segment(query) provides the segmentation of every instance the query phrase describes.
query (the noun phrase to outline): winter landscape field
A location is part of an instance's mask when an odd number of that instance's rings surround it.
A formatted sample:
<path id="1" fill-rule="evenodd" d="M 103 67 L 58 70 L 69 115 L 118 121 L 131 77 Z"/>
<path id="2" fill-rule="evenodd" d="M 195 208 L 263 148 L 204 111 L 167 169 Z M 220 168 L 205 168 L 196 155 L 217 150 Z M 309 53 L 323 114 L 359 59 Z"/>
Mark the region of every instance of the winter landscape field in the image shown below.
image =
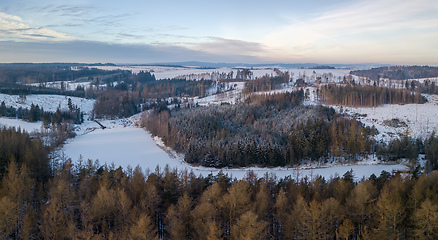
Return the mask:
<path id="1" fill-rule="evenodd" d="M 76 137 L 68 141 L 59 151 L 74 161 L 98 160 L 102 164 L 120 166 L 124 168 L 139 166 L 150 171 L 157 167 L 163 168 L 167 165 L 171 168 L 192 171 L 196 174 L 206 176 L 211 173 L 216 174 L 220 171 L 234 178 L 241 179 L 250 170 L 262 177 L 265 173 L 272 174 L 279 178 L 283 178 L 287 176 L 298 177 L 310 177 L 321 176 L 327 178 L 337 175 L 341 176 L 352 169 L 357 181 L 363 177 L 367 178 L 372 174 L 379 175 L 381 171 L 403 171 L 409 168 L 403 163 L 383 163 L 375 157 L 369 157 L 356 163 L 346 163 L 338 162 L 314 164 L 310 163 L 295 167 L 284 168 L 280 167 L 272 168 L 251 167 L 234 169 L 220 169 L 197 166 L 192 166 L 184 162 L 184 157 L 167 148 L 157 137 L 153 138 L 146 130 L 138 127 L 139 115 L 125 119 L 111 120 L 99 120 L 107 129 L 101 129 L 97 123 L 89 119 L 93 108 L 94 100 L 71 97 L 72 102 L 80 107 L 85 114 L 85 123 L 75 126 Z M 359 114 L 359 120 L 368 126 L 375 126 L 380 134 L 375 139 L 386 141 L 399 137 L 407 133 L 411 136 L 424 137 L 437 130 L 438 125 L 437 121 L 438 103 L 435 96 L 429 96 L 429 102 L 425 104 L 387 105 L 371 108 L 345 107 L 341 110 L 351 115 Z M 54 111 L 58 108 L 67 109 L 67 101 L 68 97 L 52 95 L 28 95 L 24 100 L 15 95 L 0 94 L 0 101 L 4 101 L 7 106 L 28 108 L 31 104 L 38 105 L 48 111 Z M 243 83 L 237 82 L 234 90 L 216 94 L 212 90 L 208 96 L 201 98 L 195 97 L 188 101 L 204 106 L 226 102 L 232 103 L 242 100 Z M 184 69 L 157 67 L 148 67 L 122 67 L 122 69 L 128 69 L 134 72 L 153 69 L 158 78 L 168 78 L 185 75 L 196 74 L 206 76 L 217 70 Z M 330 82 L 339 82 L 349 74 L 349 70 L 338 70 L 280 69 L 284 71 L 290 71 L 292 76 L 306 76 L 310 82 L 320 76 L 331 76 Z M 41 130 L 41 123 L 27 123 L 20 120 L 1 118 L 1 123 L 6 126 L 13 126 L 20 127 L 29 132 Z M 392 127 L 385 124 L 385 120 L 390 120 L 397 118 L 407 124 L 402 127 Z M 310 94 L 306 104 L 318 104 L 314 95 L 315 87 L 306 87 Z M 258 71 L 254 71 L 254 78 L 267 74 L 276 75 L 272 68 Z M 293 86 L 285 86 L 284 89 L 271 91 L 277 93 L 281 92 L 294 91 Z M 232 69 L 218 69 L 218 71 L 232 71 Z M 332 106 L 339 111 L 339 106 Z M 112 70 L 116 67 L 108 67 Z"/>
<path id="2" fill-rule="evenodd" d="M 0 0 L 0 239 L 35 239 L 226 240 L 343 239 L 348 240 L 383 239 L 438 239 L 438 5 L 436 0 L 276 1 L 206 1 Z"/>

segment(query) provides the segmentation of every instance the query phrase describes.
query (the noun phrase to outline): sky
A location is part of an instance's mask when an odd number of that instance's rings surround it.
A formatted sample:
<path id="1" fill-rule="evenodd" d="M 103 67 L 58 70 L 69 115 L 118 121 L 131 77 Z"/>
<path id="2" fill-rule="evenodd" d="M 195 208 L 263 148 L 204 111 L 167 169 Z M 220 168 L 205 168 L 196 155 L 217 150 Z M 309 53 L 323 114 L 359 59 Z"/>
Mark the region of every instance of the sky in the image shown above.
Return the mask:
<path id="1" fill-rule="evenodd" d="M 304 1 L 286 0 L 269 1 L 249 0 L 228 0 L 214 1 L 196 0 L 176 1 L 162 0 L 158 1 L 140 0 L 111 1 L 105 0 L 0 0 L 0 62 L 66 62 L 156 63 L 190 61 L 241 63 L 352 63 L 373 63 L 407 65 L 438 65 L 438 5 L 436 0 L 308 0 Z"/>

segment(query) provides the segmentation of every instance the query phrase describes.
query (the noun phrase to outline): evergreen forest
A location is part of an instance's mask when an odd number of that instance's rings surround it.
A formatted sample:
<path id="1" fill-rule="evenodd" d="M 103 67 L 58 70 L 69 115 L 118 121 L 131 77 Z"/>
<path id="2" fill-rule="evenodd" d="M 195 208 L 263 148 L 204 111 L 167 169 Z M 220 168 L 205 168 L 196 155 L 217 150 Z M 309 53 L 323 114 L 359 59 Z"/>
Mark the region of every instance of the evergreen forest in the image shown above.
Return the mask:
<path id="1" fill-rule="evenodd" d="M 367 77 L 373 80 L 378 80 L 382 77 L 385 78 L 401 80 L 412 79 L 427 78 L 438 77 L 438 67 L 432 66 L 390 66 L 388 67 L 380 67 L 364 70 L 358 70 L 350 71 L 350 74 L 354 74 L 354 75 Z"/>
<path id="2" fill-rule="evenodd" d="M 428 101 L 423 95 L 421 95 L 418 88 L 417 91 L 384 87 L 372 86 L 365 86 L 349 84 L 345 85 L 328 84 L 321 86 L 318 90 L 318 96 L 321 102 L 328 105 L 338 105 L 356 107 L 375 107 L 386 104 L 422 104 Z"/>
<path id="3" fill-rule="evenodd" d="M 376 132 L 375 128 L 365 127 L 359 122 L 347 116 L 336 113 L 334 109 L 321 106 L 306 106 L 302 104 L 304 97 L 304 91 L 300 90 L 295 92 L 269 95 L 250 95 L 244 102 L 234 105 L 224 104 L 216 106 L 157 110 L 143 116 L 143 125 L 154 135 L 160 136 L 167 145 L 185 154 L 185 161 L 192 164 L 217 167 L 239 167 L 255 165 L 266 166 L 293 166 L 300 163 L 304 160 L 323 161 L 334 156 L 355 159 L 366 153 L 371 153 L 375 144 L 372 137 Z"/>

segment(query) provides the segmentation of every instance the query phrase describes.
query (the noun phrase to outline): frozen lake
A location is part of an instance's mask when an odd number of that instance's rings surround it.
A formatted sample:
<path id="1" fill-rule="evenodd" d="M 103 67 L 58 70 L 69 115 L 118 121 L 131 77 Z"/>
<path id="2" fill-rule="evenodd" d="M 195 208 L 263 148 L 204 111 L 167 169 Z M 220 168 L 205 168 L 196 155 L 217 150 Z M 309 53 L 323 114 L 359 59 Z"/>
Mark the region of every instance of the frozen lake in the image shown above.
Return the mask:
<path id="1" fill-rule="evenodd" d="M 211 173 L 216 174 L 221 170 L 219 169 L 202 167 L 194 167 L 187 164 L 179 157 L 174 154 L 169 154 L 160 146 L 154 140 L 148 132 L 140 128 L 130 127 L 119 127 L 110 129 L 97 129 L 90 133 L 82 135 L 70 140 L 64 147 L 65 154 L 75 162 L 82 156 L 83 160 L 91 159 L 94 160 L 98 159 L 101 164 L 107 163 L 109 165 L 114 164 L 125 169 L 129 166 L 133 168 L 139 165 L 143 170 L 150 169 L 152 172 L 158 165 L 161 169 L 168 165 L 172 169 L 185 170 L 192 171 L 196 174 L 206 176 Z M 223 173 L 238 179 L 242 178 L 247 174 L 248 170 L 254 171 L 258 177 L 262 177 L 266 172 L 275 174 L 279 178 L 283 178 L 290 175 L 295 178 L 299 173 L 298 177 L 314 177 L 318 175 L 325 177 L 327 179 L 338 174 L 341 176 L 346 172 L 352 169 L 356 178 L 368 177 L 373 173 L 378 176 L 382 170 L 389 171 L 406 169 L 405 165 L 398 164 L 388 165 L 379 164 L 372 162 L 364 162 L 360 165 L 332 166 L 322 168 L 302 169 L 298 170 L 294 168 L 259 168 L 255 167 L 236 169 L 222 169 Z"/>

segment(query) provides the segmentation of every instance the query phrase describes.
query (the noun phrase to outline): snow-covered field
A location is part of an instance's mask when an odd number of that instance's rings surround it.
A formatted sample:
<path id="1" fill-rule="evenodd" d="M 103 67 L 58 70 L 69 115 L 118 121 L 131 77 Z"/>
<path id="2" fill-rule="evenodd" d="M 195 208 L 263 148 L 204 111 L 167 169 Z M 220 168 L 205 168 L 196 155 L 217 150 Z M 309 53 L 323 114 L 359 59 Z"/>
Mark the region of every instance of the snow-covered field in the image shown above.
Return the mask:
<path id="1" fill-rule="evenodd" d="M 33 122 L 27 122 L 20 119 L 0 118 L 0 126 L 3 126 L 8 128 L 11 127 L 15 127 L 16 129 L 20 128 L 20 129 L 30 133 L 40 131 L 42 126 L 42 122 L 37 122 L 31 123 Z"/>
<path id="2" fill-rule="evenodd" d="M 20 108 L 18 107 L 26 108 L 30 108 L 31 104 L 38 105 L 39 107 L 43 107 L 45 111 L 55 112 L 59 106 L 61 110 L 68 110 L 68 99 L 70 98 L 73 104 L 78 106 L 84 114 L 89 114 L 92 112 L 95 100 L 75 97 L 66 96 L 58 95 L 44 95 L 46 94 L 38 95 L 27 95 L 24 99 L 17 95 L 0 94 L 0 103 L 4 101 L 6 106 L 9 107 Z"/>
<path id="3" fill-rule="evenodd" d="M 234 76 L 236 76 L 237 69 L 233 68 L 201 69 L 193 68 L 169 67 L 161 66 L 99 66 L 95 68 L 106 70 L 129 70 L 135 74 L 141 71 L 151 71 L 155 75 L 156 79 L 163 79 L 187 76 L 187 79 L 194 80 L 199 80 L 202 78 L 210 80 L 215 80 L 215 73 L 229 73 L 233 70 Z M 302 78 L 313 82 L 318 76 L 322 77 L 326 77 L 333 81 L 339 81 L 345 76 L 349 74 L 350 70 L 344 69 L 299 69 L 277 68 L 283 72 L 288 71 L 293 79 Z M 276 72 L 274 71 L 274 67 L 258 67 L 250 70 L 253 73 L 252 78 L 261 77 L 267 75 L 271 76 L 276 76 Z"/>
<path id="4" fill-rule="evenodd" d="M 64 86 L 65 90 L 69 91 L 73 91 L 77 89 L 77 87 L 81 87 L 85 89 L 90 85 L 89 82 L 90 81 L 84 82 L 80 81 L 80 82 L 75 81 L 68 81 L 60 82 L 62 81 L 48 82 L 44 83 L 44 87 L 59 89 L 63 88 L 62 87 L 62 84 L 64 84 Z M 40 87 L 40 83 L 32 83 L 27 85 L 32 86 L 38 87 L 39 85 Z"/>
<path id="5" fill-rule="evenodd" d="M 191 100 L 195 103 L 197 103 L 202 106 L 206 106 L 212 104 L 220 104 L 225 102 L 228 103 L 234 104 L 237 100 L 241 98 L 241 94 L 244 87 L 244 82 L 237 82 L 233 83 L 235 87 L 234 90 L 221 93 L 207 96 L 203 98 L 196 97 Z"/>
<path id="6" fill-rule="evenodd" d="M 55 112 L 59 108 L 62 110 L 68 110 L 68 99 L 70 98 L 73 104 L 78 106 L 85 115 L 91 114 L 95 100 L 91 99 L 87 99 L 75 97 L 71 97 L 59 95 L 27 95 L 24 99 L 17 95 L 0 94 L 0 103 L 4 101 L 7 108 L 8 107 L 20 108 L 25 108 L 30 109 L 31 104 L 38 105 L 39 107 L 43 107 L 44 111 Z M 42 122 L 37 122 L 33 123 L 24 121 L 19 119 L 0 118 L 0 125 L 2 126 L 19 128 L 30 133 L 36 131 L 41 131 Z M 86 125 L 78 125 L 79 129 Z"/>
<path id="7" fill-rule="evenodd" d="M 424 138 L 429 136 L 433 131 L 438 132 L 438 96 L 428 96 L 429 103 L 421 104 L 391 105 L 386 105 L 373 108 L 344 108 L 344 111 L 350 114 L 366 114 L 366 116 L 357 118 L 367 126 L 375 126 L 379 132 L 377 138 L 385 141 L 405 135 L 417 138 Z M 392 127 L 385 124 L 385 120 L 388 121 L 392 119 L 398 119 L 407 125 L 401 124 L 404 126 Z"/>

